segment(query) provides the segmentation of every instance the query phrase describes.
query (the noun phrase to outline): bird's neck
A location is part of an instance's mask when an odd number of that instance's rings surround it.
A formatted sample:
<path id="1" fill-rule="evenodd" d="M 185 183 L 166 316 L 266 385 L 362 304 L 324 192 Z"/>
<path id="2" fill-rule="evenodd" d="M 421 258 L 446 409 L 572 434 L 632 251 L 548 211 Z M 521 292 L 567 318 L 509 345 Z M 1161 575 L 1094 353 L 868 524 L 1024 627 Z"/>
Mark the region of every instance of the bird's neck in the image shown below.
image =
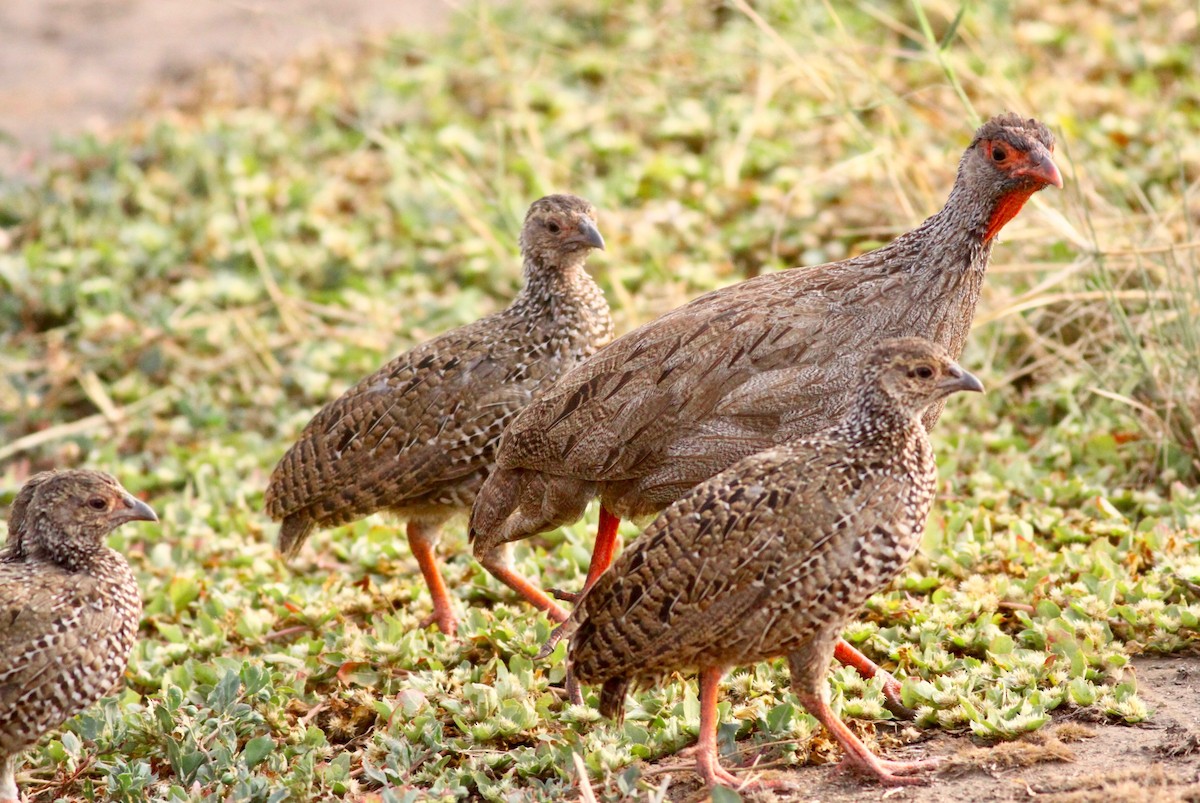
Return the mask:
<path id="1" fill-rule="evenodd" d="M 922 242 L 931 242 L 942 248 L 949 246 L 972 253 L 968 266 L 984 270 L 992 245 L 1000 230 L 1019 213 L 1038 188 L 1032 186 L 1015 189 L 999 195 L 981 190 L 960 178 L 956 182 L 943 208 L 906 237 L 922 232 Z"/>
<path id="2" fill-rule="evenodd" d="M 23 530 L 18 530 L 14 531 L 10 530 L 8 537 L 4 545 L 3 549 L 0 549 L 0 563 L 7 563 L 18 562 L 25 559 L 26 555 L 26 549 Z"/>
<path id="3" fill-rule="evenodd" d="M 98 540 L 94 541 L 88 538 L 63 538 L 57 533 L 51 533 L 47 538 L 34 531 L 27 531 L 15 546 L 17 558 L 26 561 L 39 560 L 55 564 L 71 572 L 78 572 L 88 570 L 109 552 L 108 548 Z M 49 523 L 35 520 L 31 528 L 52 527 Z"/>
<path id="4" fill-rule="evenodd" d="M 890 247 L 910 255 L 914 269 L 918 271 L 927 266 L 940 272 L 982 273 L 986 270 L 994 235 L 988 236 L 991 221 L 994 216 L 994 203 L 958 181 L 941 210 L 893 242 Z"/>
<path id="5" fill-rule="evenodd" d="M 863 455 L 878 455 L 881 459 L 893 455 L 909 453 L 915 445 L 919 449 L 922 441 L 927 442 L 927 436 L 919 416 L 897 407 L 896 403 L 877 390 L 872 389 L 859 394 L 849 414 L 838 427 L 839 435 L 851 445 L 851 449 Z"/>
<path id="6" fill-rule="evenodd" d="M 518 312 L 531 310 L 544 312 L 556 316 L 582 308 L 593 308 L 598 300 L 604 305 L 603 292 L 585 269 L 585 258 L 582 254 L 577 258 L 560 265 L 548 265 L 533 257 L 525 259 L 523 270 L 525 284 L 514 300 L 511 309 Z"/>
<path id="7" fill-rule="evenodd" d="M 984 236 L 984 241 L 990 243 L 999 232 L 1001 228 L 1016 216 L 1036 191 L 1033 187 L 1008 193 L 994 202 L 992 210 Z"/>

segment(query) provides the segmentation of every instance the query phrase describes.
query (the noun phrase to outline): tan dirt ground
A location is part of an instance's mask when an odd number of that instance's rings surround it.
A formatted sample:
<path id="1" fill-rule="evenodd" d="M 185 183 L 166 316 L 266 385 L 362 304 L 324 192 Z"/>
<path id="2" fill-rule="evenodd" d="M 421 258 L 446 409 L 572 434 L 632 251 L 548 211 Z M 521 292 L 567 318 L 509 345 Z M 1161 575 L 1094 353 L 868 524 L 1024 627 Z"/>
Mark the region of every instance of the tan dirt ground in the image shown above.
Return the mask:
<path id="1" fill-rule="evenodd" d="M 814 766 L 792 771 L 763 771 L 764 778 L 789 780 L 793 789 L 743 794 L 750 801 L 804 801 L 808 803 L 1006 803 L 1029 800 L 1074 803 L 1200 803 L 1200 660 L 1197 656 L 1141 657 L 1134 661 L 1139 694 L 1153 713 L 1149 721 L 1135 726 L 1090 721 L 1068 713 L 1021 741 L 996 745 L 979 745 L 967 734 L 935 733 L 931 736 L 896 726 L 882 726 L 876 731 L 881 742 L 911 742 L 906 746 L 886 748 L 885 757 L 896 760 L 910 760 L 936 756 L 950 757 L 949 765 L 939 769 L 929 785 L 883 789 L 866 780 L 837 771 L 833 765 Z M 670 784 L 669 801 L 690 802 L 708 799 L 692 770 L 694 757 L 688 751 L 646 769 L 652 783 L 669 772 L 677 781 Z"/>
<path id="2" fill-rule="evenodd" d="M 136 110 L 145 95 L 158 85 L 180 82 L 204 66 L 218 61 L 244 65 L 288 55 L 323 44 L 352 41 L 366 31 L 401 27 L 414 31 L 435 30 L 459 4 L 454 0 L 3 0 L 0 4 L 0 174 L 23 169 L 58 137 L 85 131 L 102 131 Z"/>

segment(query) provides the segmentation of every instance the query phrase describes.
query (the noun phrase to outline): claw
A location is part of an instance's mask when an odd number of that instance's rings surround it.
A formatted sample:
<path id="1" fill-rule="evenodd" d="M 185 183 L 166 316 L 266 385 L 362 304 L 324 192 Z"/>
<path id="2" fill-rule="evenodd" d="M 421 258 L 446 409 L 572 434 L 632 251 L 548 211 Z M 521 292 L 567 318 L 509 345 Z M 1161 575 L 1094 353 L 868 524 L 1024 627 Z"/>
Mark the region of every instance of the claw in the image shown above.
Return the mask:
<path id="1" fill-rule="evenodd" d="M 583 593 L 579 592 L 573 592 L 557 588 L 548 588 L 547 592 L 552 595 L 555 599 L 571 603 L 576 603 Z"/>
<path id="2" fill-rule="evenodd" d="M 545 643 L 544 643 L 535 656 L 535 660 L 543 660 L 548 657 L 566 634 L 565 624 L 561 624 L 553 630 Z"/>
<path id="3" fill-rule="evenodd" d="M 579 684 L 569 666 L 567 672 L 565 679 L 565 686 L 569 701 L 574 705 L 583 705 L 584 702 Z"/>
<path id="4" fill-rule="evenodd" d="M 916 712 L 902 703 L 901 683 L 885 670 L 879 669 L 877 673 L 884 678 L 882 692 L 884 696 L 884 706 L 897 720 L 912 721 L 916 719 Z"/>

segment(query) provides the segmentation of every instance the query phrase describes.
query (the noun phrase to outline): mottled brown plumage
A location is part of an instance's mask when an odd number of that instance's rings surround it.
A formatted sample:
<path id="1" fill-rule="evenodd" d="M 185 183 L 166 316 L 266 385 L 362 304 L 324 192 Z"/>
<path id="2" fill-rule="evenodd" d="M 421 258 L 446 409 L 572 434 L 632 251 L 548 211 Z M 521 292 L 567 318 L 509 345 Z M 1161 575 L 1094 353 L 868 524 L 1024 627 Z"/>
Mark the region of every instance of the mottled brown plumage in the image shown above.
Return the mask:
<path id="1" fill-rule="evenodd" d="M 433 596 L 435 622 L 448 634 L 455 631 L 456 619 L 433 555 L 442 523 L 456 512 L 467 512 L 492 463 L 500 433 L 543 383 L 552 381 L 612 338 L 612 322 L 603 293 L 583 268 L 589 250 L 604 247 L 590 203 L 573 195 L 550 195 L 531 205 L 520 238 L 526 284 L 506 310 L 432 339 L 395 359 L 318 412 L 276 467 L 266 492 L 266 510 L 273 519 L 282 521 L 278 545 L 286 557 L 294 556 L 314 528 L 343 525 L 377 511 L 389 511 L 408 521 L 408 540 Z"/>
<path id="2" fill-rule="evenodd" d="M 510 569 L 506 544 L 578 519 L 593 496 L 601 496 L 600 528 L 586 584 L 590 585 L 611 561 L 619 519 L 647 516 L 661 510 L 692 487 L 743 457 L 788 439 L 822 431 L 837 422 L 850 404 L 863 359 L 878 342 L 891 337 L 921 336 L 943 345 L 955 359 L 962 353 L 996 234 L 1034 192 L 1062 180 L 1052 160 L 1054 138 L 1042 123 L 1006 113 L 981 126 L 960 161 L 956 182 L 943 210 L 881 249 L 839 262 L 764 275 L 703 296 L 619 338 L 542 393 L 511 423 L 497 452 L 497 466 L 479 493 L 470 521 L 475 553 L 481 563 L 561 622 L 566 613 Z M 843 642 L 837 655 L 870 675 L 876 667 Z M 923 417 L 931 428 L 942 408 L 935 402 Z M 889 699 L 898 704 L 898 685 L 888 684 Z"/>
<path id="3" fill-rule="evenodd" d="M 88 707 L 113 687 L 126 667 L 141 617 L 141 601 L 134 575 L 122 555 L 104 546 L 103 538 L 117 526 L 135 520 L 158 521 L 152 509 L 129 494 L 109 474 L 87 470 L 38 473 L 22 487 L 9 513 L 9 536 L 0 556 L 0 802 L 16 801 L 15 762 L 20 752 L 70 717 Z"/>
<path id="4" fill-rule="evenodd" d="M 957 366 L 942 347 L 925 340 L 908 338 L 884 342 L 865 362 L 848 416 L 832 430 L 750 456 L 697 486 L 661 513 L 645 532 L 584 595 L 564 629 L 571 635 L 569 665 L 583 683 L 603 684 L 600 708 L 605 715 L 620 717 L 628 683 L 683 669 L 700 669 L 703 683 L 700 770 L 709 783 L 736 783 L 717 763 L 715 751 L 716 682 L 727 668 L 787 655 L 796 694 L 846 748 L 848 762 L 888 783 L 914 782 L 900 774 L 906 767 L 879 761 L 831 714 L 825 702 L 824 677 L 842 629 L 870 595 L 884 587 L 903 568 L 917 546 L 934 494 L 937 469 L 921 415 L 954 391 L 983 390 L 977 379 Z"/>

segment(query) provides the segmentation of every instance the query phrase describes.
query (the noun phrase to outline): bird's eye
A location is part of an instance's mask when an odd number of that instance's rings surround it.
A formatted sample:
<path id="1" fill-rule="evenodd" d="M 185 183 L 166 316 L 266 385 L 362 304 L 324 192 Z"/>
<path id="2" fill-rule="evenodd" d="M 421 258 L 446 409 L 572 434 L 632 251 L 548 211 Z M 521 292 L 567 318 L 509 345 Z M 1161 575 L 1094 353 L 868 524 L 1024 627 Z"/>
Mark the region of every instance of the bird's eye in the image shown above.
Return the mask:
<path id="1" fill-rule="evenodd" d="M 1002 146 L 994 146 L 991 152 L 992 159 L 996 162 L 1003 162 L 1007 157 L 1007 152 Z"/>
<path id="2" fill-rule="evenodd" d="M 929 379 L 934 376 L 934 372 L 932 368 L 928 366 L 919 366 L 915 372 L 916 376 L 922 379 Z"/>
<path id="3" fill-rule="evenodd" d="M 93 497 L 87 501 L 87 505 L 94 510 L 101 511 L 107 509 L 107 504 L 106 500 L 100 497 Z"/>
<path id="4" fill-rule="evenodd" d="M 548 230 L 553 234 L 558 234 L 561 230 L 561 226 L 556 222 L 552 221 L 547 224 Z"/>

